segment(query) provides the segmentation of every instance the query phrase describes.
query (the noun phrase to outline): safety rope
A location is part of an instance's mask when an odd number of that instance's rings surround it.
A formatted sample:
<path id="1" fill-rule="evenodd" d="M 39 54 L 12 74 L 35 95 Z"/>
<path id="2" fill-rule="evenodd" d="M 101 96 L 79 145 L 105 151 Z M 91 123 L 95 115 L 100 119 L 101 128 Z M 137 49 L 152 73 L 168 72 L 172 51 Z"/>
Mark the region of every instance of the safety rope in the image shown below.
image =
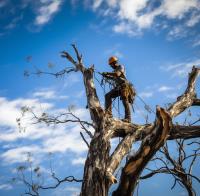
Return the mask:
<path id="1" fill-rule="evenodd" d="M 137 97 L 141 100 L 144 105 L 144 107 L 150 114 L 151 112 L 155 114 L 154 110 L 147 104 L 145 102 L 140 96 L 136 94 Z"/>
<path id="2" fill-rule="evenodd" d="M 135 102 L 135 105 L 138 110 L 139 111 L 141 112 L 139 112 L 144 119 L 145 119 L 146 123 L 148 123 L 148 115 L 145 114 Z"/>

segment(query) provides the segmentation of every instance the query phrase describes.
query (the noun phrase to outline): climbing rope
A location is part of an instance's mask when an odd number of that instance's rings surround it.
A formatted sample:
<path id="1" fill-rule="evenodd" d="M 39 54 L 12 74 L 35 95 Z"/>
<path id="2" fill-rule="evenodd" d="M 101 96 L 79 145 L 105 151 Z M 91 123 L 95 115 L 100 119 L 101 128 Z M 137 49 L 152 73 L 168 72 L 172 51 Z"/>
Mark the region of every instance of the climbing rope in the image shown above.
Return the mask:
<path id="1" fill-rule="evenodd" d="M 96 68 L 94 71 L 94 77 L 95 79 L 99 84 L 103 90 L 104 94 L 104 97 L 106 93 L 105 88 L 105 83 L 108 83 L 109 85 L 109 86 L 110 91 L 113 87 L 113 83 L 112 82 L 107 80 L 104 78 L 102 78 L 101 83 L 98 79 L 95 74 L 96 73 L 100 74 L 101 75 L 99 71 Z M 145 102 L 143 98 L 136 94 L 136 98 L 137 96 L 139 100 L 144 104 L 144 108 L 147 112 L 152 113 L 156 114 L 155 113 L 154 110 Z M 114 99 L 112 105 L 113 103 L 113 108 L 115 108 L 115 110 L 116 110 L 118 114 L 118 118 L 122 117 L 121 116 L 120 111 L 119 101 L 119 97 L 118 95 L 117 104 L 117 109 L 114 103 L 116 99 L 116 98 Z M 134 104 L 140 112 L 140 113 L 144 118 L 146 121 L 147 123 L 148 119 L 148 115 L 145 114 L 135 102 Z M 131 106 L 132 106 L 133 113 L 134 112 L 134 108 L 132 104 Z"/>
<path id="2" fill-rule="evenodd" d="M 155 114 L 154 110 L 147 104 L 145 102 L 140 96 L 136 94 L 136 96 L 140 99 L 138 100 L 142 100 L 141 101 L 144 105 L 144 107 L 150 114 L 151 112 Z"/>

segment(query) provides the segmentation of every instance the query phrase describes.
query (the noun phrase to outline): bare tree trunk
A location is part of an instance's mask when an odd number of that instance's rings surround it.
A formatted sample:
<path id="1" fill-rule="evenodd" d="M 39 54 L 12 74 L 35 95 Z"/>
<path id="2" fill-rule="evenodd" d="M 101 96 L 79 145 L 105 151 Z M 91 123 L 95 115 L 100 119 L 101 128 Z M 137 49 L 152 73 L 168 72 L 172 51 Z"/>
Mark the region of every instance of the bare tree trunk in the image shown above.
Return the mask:
<path id="1" fill-rule="evenodd" d="M 188 193 L 188 196 L 196 196 L 195 192 L 193 191 L 192 186 L 184 182 L 182 182 L 186 189 Z"/>
<path id="2" fill-rule="evenodd" d="M 107 178 L 105 178 L 105 175 L 106 167 L 109 157 L 110 143 L 101 138 L 100 134 L 99 136 L 98 136 L 92 140 L 85 165 L 84 172 L 82 187 L 81 192 L 81 196 L 92 196 L 96 195 L 107 196 L 108 194 L 109 186 L 109 182 Z"/>

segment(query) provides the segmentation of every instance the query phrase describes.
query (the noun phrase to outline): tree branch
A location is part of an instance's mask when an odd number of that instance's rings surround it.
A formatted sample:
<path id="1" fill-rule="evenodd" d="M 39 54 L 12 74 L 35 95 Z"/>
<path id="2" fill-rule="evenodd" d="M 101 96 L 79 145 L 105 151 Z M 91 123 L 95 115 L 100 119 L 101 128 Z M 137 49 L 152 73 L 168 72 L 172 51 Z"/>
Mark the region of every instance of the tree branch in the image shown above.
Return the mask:
<path id="1" fill-rule="evenodd" d="M 168 110 L 172 118 L 178 115 L 184 111 L 186 109 L 194 104 L 196 100 L 195 83 L 200 72 L 200 68 L 197 68 L 193 66 L 191 73 L 189 74 L 188 83 L 187 87 L 183 95 L 182 95 L 178 97 L 176 102 L 171 105 Z"/>
<path id="2" fill-rule="evenodd" d="M 196 106 L 200 106 L 200 99 L 194 99 L 193 104 L 191 105 Z"/>
<path id="3" fill-rule="evenodd" d="M 152 129 L 152 130 L 151 134 L 144 139 L 137 153 L 129 159 L 122 171 L 122 172 L 119 185 L 116 191 L 113 192 L 113 196 L 123 196 L 132 195 L 134 189 L 137 184 L 137 180 L 139 179 L 139 176 L 146 165 L 156 152 L 165 142 L 169 133 L 171 126 L 171 119 L 168 113 L 163 109 L 159 107 L 157 107 L 157 113 L 156 111 L 157 118 Z"/>
<path id="4" fill-rule="evenodd" d="M 103 109 L 101 107 L 98 96 L 97 97 L 96 89 L 95 87 L 93 78 L 94 66 L 93 66 L 89 68 L 85 68 L 85 67 L 82 61 L 82 55 L 79 54 L 78 50 L 74 44 L 72 44 L 72 46 L 75 52 L 77 59 L 77 61 L 75 61 L 69 53 L 65 51 L 63 51 L 61 56 L 67 58 L 76 68 L 76 69 L 81 71 L 83 75 L 83 79 L 86 93 L 87 99 L 87 105 L 89 109 L 91 117 L 97 128 L 98 126 L 99 128 L 98 132 L 99 131 L 102 129 L 102 125 L 100 126 L 99 127 L 99 122 L 101 125 L 104 113 Z"/>

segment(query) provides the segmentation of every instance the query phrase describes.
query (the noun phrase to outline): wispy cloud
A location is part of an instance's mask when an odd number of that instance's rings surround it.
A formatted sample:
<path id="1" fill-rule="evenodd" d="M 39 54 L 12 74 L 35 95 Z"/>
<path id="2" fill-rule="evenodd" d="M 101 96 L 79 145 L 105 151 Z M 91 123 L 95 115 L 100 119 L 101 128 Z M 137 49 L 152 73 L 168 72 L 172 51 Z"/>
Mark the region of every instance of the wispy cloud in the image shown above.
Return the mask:
<path id="1" fill-rule="evenodd" d="M 73 186 L 69 186 L 71 187 L 62 188 L 64 187 L 60 188 L 57 188 L 56 191 L 53 191 L 52 196 L 55 196 L 66 195 L 67 192 L 68 194 L 68 195 L 72 196 L 76 196 L 80 195 L 80 188 Z"/>
<path id="2" fill-rule="evenodd" d="M 16 118 L 19 117 L 20 113 L 21 107 L 26 106 L 28 106 L 34 109 L 36 109 L 36 111 L 40 110 L 41 112 L 40 104 L 39 100 L 35 99 L 28 99 L 20 98 L 13 100 L 9 100 L 4 97 L 0 97 L 0 124 L 1 126 L 16 127 Z M 42 103 L 42 108 L 45 110 L 52 108 L 53 105 L 49 103 L 44 103 L 43 105 Z"/>
<path id="3" fill-rule="evenodd" d="M 145 98 L 149 98 L 153 96 L 153 91 L 149 92 L 151 91 L 143 91 L 145 92 L 140 92 L 139 95 L 140 97 Z"/>
<path id="4" fill-rule="evenodd" d="M 172 64 L 166 65 L 161 67 L 161 69 L 168 72 L 172 72 L 172 77 L 178 76 L 180 77 L 184 77 L 189 73 L 191 69 L 194 65 L 198 65 L 199 67 L 200 63 L 200 59 L 195 59 L 197 60 L 189 60 L 191 61 L 187 60 L 187 61 L 174 64 Z"/>
<path id="5" fill-rule="evenodd" d="M 177 1 L 171 0 L 163 0 L 158 5 L 148 0 L 134 0 L 136 1 L 128 0 L 120 0 L 118 1 L 114 0 L 110 1 L 104 0 L 85 0 L 90 7 L 96 12 L 102 13 L 103 16 L 108 17 L 112 17 L 118 22 L 114 24 L 113 28 L 114 32 L 119 33 L 123 33 L 127 34 L 131 36 L 141 35 L 142 32 L 146 29 L 151 29 L 162 23 L 166 26 L 166 23 L 170 23 L 167 27 L 174 28 L 174 30 L 169 33 L 172 38 L 173 34 L 177 39 L 183 33 L 178 30 L 185 28 L 190 28 L 196 25 L 200 20 L 198 13 L 200 9 L 200 2 L 197 0 L 175 0 Z M 180 29 L 175 28 L 180 21 L 181 25 Z M 175 22 L 176 25 L 171 26 L 171 21 Z"/>
<path id="6" fill-rule="evenodd" d="M 78 124 L 72 124 L 56 126 L 48 126 L 48 127 L 44 124 L 33 124 L 32 115 L 28 114 L 23 118 L 22 125 L 28 127 L 25 131 L 20 133 L 17 125 L 16 120 L 21 114 L 21 107 L 28 106 L 32 108 L 36 114 L 40 116 L 44 112 L 47 110 L 49 114 L 55 115 L 66 110 L 64 108 L 58 109 L 53 105 L 47 102 L 40 102 L 37 98 L 31 99 L 27 99 L 23 98 L 14 100 L 9 100 L 6 98 L 0 97 L 0 124 L 1 130 L 0 137 L 0 141 L 2 145 L 7 144 L 4 152 L 0 154 L 1 159 L 3 163 L 10 164 L 18 162 L 23 162 L 25 159 L 25 153 L 30 152 L 37 155 L 44 156 L 50 152 L 65 153 L 66 151 L 70 151 L 78 155 L 79 155 L 87 150 L 87 147 L 80 137 L 80 133 L 81 129 Z M 74 108 L 74 113 L 82 119 L 87 120 L 88 116 L 86 109 L 80 108 Z M 26 142 L 25 143 L 19 144 L 18 140 Z"/>
<path id="7" fill-rule="evenodd" d="M 72 162 L 73 165 L 81 165 L 85 163 L 85 159 L 87 158 L 83 157 L 78 157 L 80 158 L 73 159 Z"/>
<path id="8" fill-rule="evenodd" d="M 119 45 L 115 44 L 117 45 L 111 46 L 113 47 L 106 50 L 105 49 L 105 53 L 106 57 L 111 56 L 117 56 L 119 58 L 123 58 L 124 56 L 120 50 L 120 45 Z"/>
<path id="9" fill-rule="evenodd" d="M 158 89 L 159 92 L 164 92 L 172 90 L 173 88 L 168 86 L 162 85 L 164 86 L 160 86 Z"/>
<path id="10" fill-rule="evenodd" d="M 1 8 L 5 6 L 7 6 L 5 5 L 9 2 L 7 0 L 3 0 L 1 1 L 0 2 L 0 8 Z"/>
<path id="11" fill-rule="evenodd" d="M 170 29 L 167 35 L 167 40 L 172 41 L 175 39 L 178 39 L 186 37 L 188 35 L 188 31 L 190 31 L 182 25 L 178 25 L 176 26 L 171 28 L 171 31 Z"/>
<path id="12" fill-rule="evenodd" d="M 194 15 L 193 13 L 188 21 L 186 21 L 186 25 L 189 27 L 193 27 L 195 25 L 200 22 L 200 14 L 194 13 Z"/>
<path id="13" fill-rule="evenodd" d="M 55 90 L 47 89 L 42 89 L 40 90 L 39 90 L 33 93 L 33 97 L 39 98 L 42 99 L 47 99 L 45 100 L 50 99 L 66 99 L 69 97 L 64 95 L 59 95 Z"/>
<path id="14" fill-rule="evenodd" d="M 4 27 L 5 30 L 9 30 L 13 29 L 17 26 L 18 22 L 20 22 L 23 18 L 23 14 L 21 14 L 21 15 L 16 17 L 11 20 L 11 22 Z"/>
<path id="15" fill-rule="evenodd" d="M 196 47 L 200 46 L 200 36 L 197 36 L 197 38 L 193 40 L 192 46 L 195 47 Z"/>
<path id="16" fill-rule="evenodd" d="M 25 162 L 27 159 L 27 153 L 33 153 L 40 152 L 40 148 L 38 146 L 34 145 L 29 145 L 31 146 L 25 146 L 13 148 L 8 150 L 0 155 L 1 159 L 7 164 L 20 163 Z"/>
<path id="17" fill-rule="evenodd" d="M 59 11 L 60 7 L 63 2 L 63 0 L 40 0 L 40 3 L 38 7 L 37 14 L 35 21 L 35 25 L 39 25 L 40 26 L 45 24 L 49 22 L 55 13 Z"/>
<path id="18" fill-rule="evenodd" d="M 10 190 L 14 188 L 9 184 L 0 184 L 0 190 Z"/>

